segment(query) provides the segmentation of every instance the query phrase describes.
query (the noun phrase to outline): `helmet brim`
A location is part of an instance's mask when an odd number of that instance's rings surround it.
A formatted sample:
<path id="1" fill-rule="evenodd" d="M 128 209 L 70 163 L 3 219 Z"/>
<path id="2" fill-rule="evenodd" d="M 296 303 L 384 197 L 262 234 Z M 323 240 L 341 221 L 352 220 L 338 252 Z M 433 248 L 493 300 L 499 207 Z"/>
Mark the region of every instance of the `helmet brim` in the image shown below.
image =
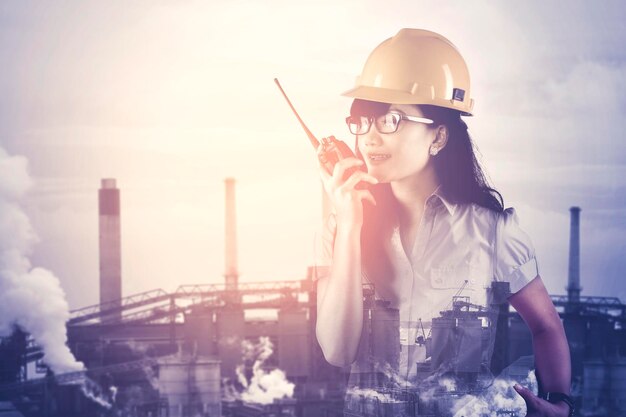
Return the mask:
<path id="1" fill-rule="evenodd" d="M 473 104 L 473 100 L 468 103 L 452 100 L 444 100 L 431 97 L 425 97 L 405 91 L 367 86 L 358 86 L 341 93 L 342 96 L 353 98 L 390 104 L 433 105 L 459 111 L 464 116 L 473 116 L 472 110 Z"/>

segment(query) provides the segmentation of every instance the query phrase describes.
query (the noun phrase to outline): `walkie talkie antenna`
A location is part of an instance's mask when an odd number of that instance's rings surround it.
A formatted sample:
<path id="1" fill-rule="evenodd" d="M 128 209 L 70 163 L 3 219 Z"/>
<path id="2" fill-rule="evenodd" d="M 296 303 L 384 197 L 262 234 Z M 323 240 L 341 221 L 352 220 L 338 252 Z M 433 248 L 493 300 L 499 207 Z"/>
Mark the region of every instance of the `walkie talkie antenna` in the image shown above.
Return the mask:
<path id="1" fill-rule="evenodd" d="M 308 128 L 299 115 L 289 99 L 280 84 L 277 78 L 274 78 L 274 81 L 280 90 L 282 94 L 285 99 L 298 120 L 308 137 L 314 148 L 317 149 L 320 144 L 319 142 L 313 134 Z"/>

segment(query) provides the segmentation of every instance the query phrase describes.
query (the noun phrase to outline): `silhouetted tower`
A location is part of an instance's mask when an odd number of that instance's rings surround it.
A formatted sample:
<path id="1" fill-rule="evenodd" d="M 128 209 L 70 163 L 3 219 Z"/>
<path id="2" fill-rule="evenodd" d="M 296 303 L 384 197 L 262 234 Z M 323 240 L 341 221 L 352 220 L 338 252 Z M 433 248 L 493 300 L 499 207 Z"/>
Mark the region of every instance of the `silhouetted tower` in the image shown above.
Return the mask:
<path id="1" fill-rule="evenodd" d="M 121 239 L 120 216 L 120 194 L 115 179 L 102 179 L 99 194 L 99 237 L 100 271 L 100 304 L 114 302 L 108 307 L 113 307 L 119 306 L 119 301 L 122 296 L 121 283 Z M 115 321 L 121 319 L 121 310 L 115 314 L 104 319 L 104 321 Z"/>
<path id="2" fill-rule="evenodd" d="M 580 284 L 580 213 L 581 209 L 578 207 L 571 207 L 570 210 L 571 215 L 570 232 L 569 264 L 568 277 L 568 287 L 566 288 L 568 293 L 568 300 L 570 304 L 575 304 L 579 302 L 581 289 Z"/>
<path id="3" fill-rule="evenodd" d="M 226 178 L 225 181 L 225 275 L 225 280 L 226 290 L 231 291 L 237 291 L 238 287 L 238 275 L 237 248 L 236 223 L 235 182 L 235 178 Z"/>

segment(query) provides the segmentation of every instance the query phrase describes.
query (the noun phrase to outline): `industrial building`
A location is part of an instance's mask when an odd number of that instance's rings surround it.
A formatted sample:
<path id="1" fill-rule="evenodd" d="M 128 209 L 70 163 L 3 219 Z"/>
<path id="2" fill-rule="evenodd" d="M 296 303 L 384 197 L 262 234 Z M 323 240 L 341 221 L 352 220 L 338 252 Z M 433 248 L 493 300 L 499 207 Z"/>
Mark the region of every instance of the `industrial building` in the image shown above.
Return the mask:
<path id="1" fill-rule="evenodd" d="M 454 297 L 451 308 L 434 321 L 431 336 L 420 341 L 431 351 L 430 368 L 422 366 L 425 377 L 446 360 L 450 363 L 449 374 L 464 382 L 453 389 L 436 384 L 429 387 L 430 399 L 424 400 L 425 386 L 402 389 L 390 383 L 389 371 L 375 363 L 397 364 L 399 352 L 397 333 L 398 312 L 374 297 L 374 287 L 364 286 L 364 328 L 354 370 L 328 365 L 315 338 L 316 294 L 312 267 L 301 280 L 240 284 L 237 266 L 234 179 L 226 179 L 226 243 L 225 278 L 223 284 L 183 285 L 171 293 L 158 289 L 123 297 L 121 293 L 119 191 L 114 180 L 105 179 L 100 190 L 100 304 L 72 311 L 67 325 L 69 347 L 77 359 L 85 364 L 86 371 L 53 376 L 41 363 L 42 349 L 20 329 L 0 343 L 0 417 L 5 409 L 13 415 L 58 417 L 103 416 L 181 417 L 186 416 L 338 416 L 345 415 L 362 416 L 447 416 L 452 405 L 464 395 L 479 393 L 492 375 L 522 376 L 532 365 L 531 337 L 524 323 L 506 302 L 508 285 L 492 286 L 489 309 L 476 308 L 466 296 Z M 626 305 L 616 298 L 580 296 L 579 252 L 580 209 L 572 207 L 568 295 L 551 297 L 563 320 L 572 354 L 573 390 L 580 416 L 626 416 Z M 250 387 L 258 381 L 272 381 L 279 393 L 273 398 L 256 400 Z M 276 311 L 275 320 L 249 319 L 247 312 L 262 309 Z M 486 342 L 485 329 L 496 333 L 495 346 Z M 513 410 L 501 409 L 499 415 L 516 416 Z M 33 379 L 34 366 L 45 373 Z M 368 390 L 350 390 L 354 382 Z"/>

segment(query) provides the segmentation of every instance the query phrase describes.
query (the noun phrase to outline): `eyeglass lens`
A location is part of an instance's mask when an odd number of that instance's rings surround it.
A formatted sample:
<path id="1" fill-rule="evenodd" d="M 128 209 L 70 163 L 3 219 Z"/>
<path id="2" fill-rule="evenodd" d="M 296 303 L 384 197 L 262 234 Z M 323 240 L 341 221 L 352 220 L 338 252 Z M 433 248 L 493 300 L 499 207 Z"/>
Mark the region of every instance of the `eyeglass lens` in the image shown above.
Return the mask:
<path id="1" fill-rule="evenodd" d="M 387 114 L 380 116 L 375 119 L 376 128 L 377 128 L 379 132 L 384 133 L 392 133 L 396 131 L 400 118 L 397 114 L 393 113 L 387 113 Z"/>
<path id="2" fill-rule="evenodd" d="M 392 133 L 396 131 L 400 120 L 400 115 L 393 113 L 388 113 L 377 117 L 374 121 L 377 129 L 380 133 Z M 347 119 L 348 126 L 351 133 L 357 135 L 361 135 L 365 134 L 370 130 L 372 118 L 364 116 L 356 117 L 349 116 Z"/>

